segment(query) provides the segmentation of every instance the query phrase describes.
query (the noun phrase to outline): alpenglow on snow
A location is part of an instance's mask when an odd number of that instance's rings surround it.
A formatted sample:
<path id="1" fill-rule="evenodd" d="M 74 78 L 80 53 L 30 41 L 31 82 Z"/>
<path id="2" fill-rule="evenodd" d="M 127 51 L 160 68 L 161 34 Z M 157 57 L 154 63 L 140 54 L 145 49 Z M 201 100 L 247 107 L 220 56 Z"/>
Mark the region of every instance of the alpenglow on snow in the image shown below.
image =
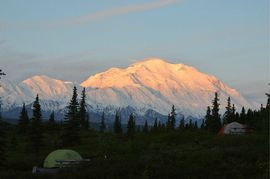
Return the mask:
<path id="1" fill-rule="evenodd" d="M 175 64 L 169 63 L 164 60 L 155 58 L 150 58 L 133 64 L 126 68 L 111 68 L 104 72 L 99 73 L 90 77 L 76 87 L 86 87 L 88 110 L 97 114 L 104 110 L 113 115 L 117 109 L 130 109 L 129 112 L 133 112 L 140 116 L 149 115 L 149 111 L 153 111 L 153 115 L 158 114 L 166 116 L 170 110 L 172 105 L 175 105 L 178 113 L 187 116 L 192 116 L 198 118 L 203 117 L 207 106 L 211 104 L 215 91 L 220 95 L 221 108 L 225 108 L 227 98 L 230 96 L 238 111 L 243 106 L 248 107 L 252 107 L 246 99 L 236 90 L 226 85 L 215 77 L 201 72 L 193 67 L 182 64 Z M 48 111 L 63 111 L 71 96 L 73 87 L 76 83 L 54 79 L 44 75 L 42 76 L 34 76 L 16 85 L 4 80 L 0 89 L 0 96 L 2 97 L 3 111 L 10 111 L 21 106 L 24 101 L 28 105 L 33 102 L 36 94 L 39 94 L 43 110 Z"/>

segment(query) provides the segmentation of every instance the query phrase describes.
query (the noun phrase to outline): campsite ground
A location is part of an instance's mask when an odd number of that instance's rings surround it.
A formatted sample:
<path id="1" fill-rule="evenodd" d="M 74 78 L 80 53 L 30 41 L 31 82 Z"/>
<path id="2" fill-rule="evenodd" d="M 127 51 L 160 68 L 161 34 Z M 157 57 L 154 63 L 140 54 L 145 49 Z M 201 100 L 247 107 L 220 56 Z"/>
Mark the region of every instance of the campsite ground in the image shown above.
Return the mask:
<path id="1" fill-rule="evenodd" d="M 34 175 L 31 173 L 32 167 L 36 165 L 41 166 L 47 154 L 56 149 L 53 144 L 57 138 L 48 134 L 46 138 L 47 143 L 52 143 L 52 145 L 45 148 L 37 155 L 33 154 L 29 151 L 24 138 L 15 138 L 11 136 L 8 140 L 11 140 L 7 158 L 7 170 L 1 172 L 1 179 L 8 178 L 52 178 L 120 178 L 268 178 L 269 169 L 269 140 L 268 133 L 255 133 L 247 135 L 235 136 L 219 136 L 196 130 L 198 131 L 187 131 L 181 132 L 177 131 L 169 132 L 151 133 L 145 134 L 141 133 L 136 135 L 132 140 L 124 136 L 117 136 L 110 133 L 84 132 L 82 135 L 81 145 L 69 148 L 77 151 L 85 158 L 90 158 L 91 162 L 79 167 L 77 173 L 64 173 L 50 176 L 42 175 Z"/>

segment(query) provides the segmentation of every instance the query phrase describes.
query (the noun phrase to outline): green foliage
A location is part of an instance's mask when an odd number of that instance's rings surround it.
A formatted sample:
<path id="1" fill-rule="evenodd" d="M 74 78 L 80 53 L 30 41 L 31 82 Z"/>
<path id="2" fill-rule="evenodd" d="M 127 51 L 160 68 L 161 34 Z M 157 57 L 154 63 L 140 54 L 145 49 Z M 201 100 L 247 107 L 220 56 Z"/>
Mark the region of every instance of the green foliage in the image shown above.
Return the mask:
<path id="1" fill-rule="evenodd" d="M 185 129 L 185 122 L 184 117 L 182 117 L 179 124 L 179 130 L 182 131 Z"/>
<path id="2" fill-rule="evenodd" d="M 147 120 L 146 119 L 143 127 L 143 133 L 148 133 L 149 132 L 149 128 Z"/>
<path id="3" fill-rule="evenodd" d="M 57 125 L 55 121 L 55 117 L 54 110 L 50 115 L 49 120 L 47 126 L 48 130 L 51 132 L 56 132 L 57 128 Z"/>
<path id="4" fill-rule="evenodd" d="M 239 120 L 237 121 L 240 123 L 245 124 L 246 122 L 246 111 L 244 107 L 242 107 Z"/>
<path id="5" fill-rule="evenodd" d="M 151 130 L 154 134 L 155 133 L 159 131 L 160 130 L 158 124 L 158 120 L 159 119 L 155 118 L 154 124 Z"/>
<path id="6" fill-rule="evenodd" d="M 217 133 L 221 127 L 221 121 L 219 111 L 219 100 L 217 92 L 216 91 L 215 96 L 212 102 L 212 107 L 211 111 L 209 106 L 208 105 L 205 119 L 206 129 L 211 132 L 213 133 Z"/>
<path id="7" fill-rule="evenodd" d="M 210 106 L 208 106 L 207 109 L 205 117 L 205 127 L 209 132 L 212 127 L 213 123 L 211 112 Z"/>
<path id="8" fill-rule="evenodd" d="M 130 114 L 127 126 L 127 135 L 129 138 L 133 138 L 135 134 L 136 127 L 135 118 L 133 114 Z"/>
<path id="9" fill-rule="evenodd" d="M 121 121 L 121 118 L 118 110 L 117 109 L 115 116 L 114 125 L 113 123 L 114 133 L 119 135 L 123 133 Z"/>
<path id="10" fill-rule="evenodd" d="M 6 160 L 6 144 L 7 146 L 6 142 L 7 144 L 6 139 L 6 127 L 4 121 L 3 122 L 2 118 L 0 118 L 0 169 L 5 166 Z"/>
<path id="11" fill-rule="evenodd" d="M 205 129 L 205 120 L 203 118 L 202 123 L 200 127 L 200 129 Z"/>
<path id="12" fill-rule="evenodd" d="M 227 102 L 226 110 L 223 116 L 223 124 L 225 124 L 230 123 L 234 121 L 234 113 L 235 111 L 234 104 L 232 108 L 231 104 L 231 100 L 229 96 Z"/>
<path id="13" fill-rule="evenodd" d="M 25 106 L 25 103 L 23 103 L 23 105 L 20 115 L 18 122 L 18 132 L 22 134 L 26 134 L 28 130 L 30 121 L 29 120 L 28 114 L 27 110 Z"/>
<path id="14" fill-rule="evenodd" d="M 67 112 L 65 116 L 63 136 L 62 137 L 62 145 L 65 146 L 72 146 L 78 144 L 80 141 L 79 133 L 80 125 L 80 121 L 78 109 L 79 103 L 78 105 L 77 96 L 77 89 L 75 86 L 73 90 L 73 95 L 68 106 L 67 107 Z"/>
<path id="15" fill-rule="evenodd" d="M 31 149 L 34 153 L 38 153 L 43 146 L 43 128 L 42 121 L 41 106 L 39 102 L 39 96 L 37 95 L 35 100 L 33 104 L 33 114 L 32 119 L 30 125 L 29 137 L 31 145 Z"/>
<path id="16" fill-rule="evenodd" d="M 87 111 L 86 115 L 88 116 L 86 116 L 85 129 L 87 130 L 91 129 L 90 122 L 91 124 L 90 119 L 90 115 Z"/>
<path id="17" fill-rule="evenodd" d="M 175 107 L 173 104 L 170 114 L 168 114 L 168 117 L 166 125 L 168 131 L 169 130 L 174 130 L 175 129 L 176 117 L 176 112 Z"/>
<path id="18" fill-rule="evenodd" d="M 2 112 L 1 107 L 2 103 L 1 98 L 0 96 L 0 169 L 5 165 L 6 159 L 6 155 L 5 157 L 6 153 L 6 130 L 4 121 L 2 119 Z M 0 78 L 1 80 L 1 76 L 6 75 L 0 68 Z"/>
<path id="19" fill-rule="evenodd" d="M 87 117 L 88 115 L 86 109 L 86 92 L 84 87 L 81 95 L 81 98 L 79 106 L 79 113 L 80 127 L 85 130 L 88 130 L 89 128 L 89 121 L 87 121 Z"/>
<path id="20" fill-rule="evenodd" d="M 104 132 L 106 130 L 105 117 L 105 113 L 103 112 L 101 117 L 100 128 L 100 132 Z"/>

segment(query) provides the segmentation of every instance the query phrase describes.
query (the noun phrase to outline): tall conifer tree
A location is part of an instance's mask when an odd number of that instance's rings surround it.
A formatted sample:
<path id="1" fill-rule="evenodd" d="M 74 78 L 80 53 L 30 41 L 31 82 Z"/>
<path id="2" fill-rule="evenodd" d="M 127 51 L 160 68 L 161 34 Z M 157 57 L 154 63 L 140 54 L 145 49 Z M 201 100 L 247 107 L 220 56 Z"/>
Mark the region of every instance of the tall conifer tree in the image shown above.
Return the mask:
<path id="1" fill-rule="evenodd" d="M 153 132 L 157 132 L 158 130 L 158 119 L 156 117 L 154 123 L 152 130 Z"/>
<path id="2" fill-rule="evenodd" d="M 79 131 L 80 125 L 80 121 L 81 123 L 79 116 L 78 107 L 79 105 L 77 99 L 77 89 L 75 86 L 73 89 L 73 94 L 68 106 L 67 107 L 67 111 L 65 116 L 64 127 L 64 132 L 62 137 L 63 141 L 62 141 L 64 146 L 71 146 L 79 143 L 80 141 Z"/>
<path id="3" fill-rule="evenodd" d="M 42 119 L 41 106 L 39 102 L 39 94 L 38 96 L 37 94 L 36 99 L 33 104 L 32 112 L 33 114 L 32 119 L 30 125 L 30 137 L 31 147 L 33 151 L 33 152 L 38 153 L 43 145 L 43 128 Z"/>
<path id="4" fill-rule="evenodd" d="M 5 124 L 1 117 L 0 118 L 0 169 L 4 167 L 6 162 L 6 141 L 7 143 L 6 138 L 6 131 Z"/>
<path id="5" fill-rule="evenodd" d="M 2 102 L 1 101 L 1 96 L 0 98 L 0 168 L 3 168 L 6 162 L 6 129 L 4 121 L 2 119 L 1 110 L 1 106 Z M 1 80 L 1 76 L 5 75 L 5 74 L 0 68 L 0 78 Z M 1 87 L 1 83 L 0 85 Z"/>
<path id="6" fill-rule="evenodd" d="M 212 127 L 213 125 L 213 119 L 212 118 L 210 106 L 208 106 L 207 109 L 205 117 L 205 127 L 209 132 Z"/>
<path id="7" fill-rule="evenodd" d="M 130 114 L 127 126 L 127 135 L 128 137 L 133 138 L 135 134 L 136 127 L 135 118 L 133 114 Z"/>
<path id="8" fill-rule="evenodd" d="M 177 113 L 176 115 L 176 110 L 174 105 L 173 104 L 170 115 L 171 117 L 171 128 L 174 129 L 175 129 L 176 117 Z"/>
<path id="9" fill-rule="evenodd" d="M 88 130 L 87 126 L 88 126 L 87 122 L 87 118 L 86 103 L 86 92 L 85 88 L 83 88 L 81 96 L 81 98 L 79 106 L 79 113 L 80 123 L 80 127 L 85 130 Z"/>
<path id="10" fill-rule="evenodd" d="M 183 116 L 182 119 L 180 121 L 179 126 L 179 130 L 182 131 L 185 129 L 185 121 Z"/>
<path id="11" fill-rule="evenodd" d="M 240 114 L 240 118 L 238 122 L 239 122 L 243 124 L 247 123 L 246 122 L 246 111 L 244 107 L 243 106 Z"/>
<path id="12" fill-rule="evenodd" d="M 205 119 L 203 119 L 201 124 L 200 129 L 204 129 L 205 127 Z"/>
<path id="13" fill-rule="evenodd" d="M 121 122 L 121 118 L 119 112 L 120 111 L 116 111 L 114 123 L 113 128 L 114 126 L 114 132 L 117 134 L 122 134 L 123 132 Z"/>
<path id="14" fill-rule="evenodd" d="M 50 131 L 55 131 L 56 129 L 55 115 L 54 111 L 50 114 L 48 126 Z"/>
<path id="15" fill-rule="evenodd" d="M 231 101 L 230 97 L 228 97 L 227 102 L 226 110 L 223 117 L 223 123 L 225 124 L 229 123 L 233 121 L 233 110 L 231 106 Z"/>
<path id="16" fill-rule="evenodd" d="M 104 132 L 106 130 L 105 117 L 105 113 L 103 112 L 101 117 L 100 128 L 100 132 Z"/>
<path id="17" fill-rule="evenodd" d="M 219 111 L 219 105 L 220 107 L 219 101 L 218 94 L 216 91 L 214 99 L 212 102 L 212 112 L 213 124 L 213 128 L 211 130 L 214 132 L 218 132 L 221 127 L 221 121 Z"/>
<path id="18" fill-rule="evenodd" d="M 29 128 L 29 119 L 27 110 L 25 106 L 25 103 L 23 103 L 23 105 L 20 115 L 18 122 L 17 128 L 18 126 L 18 131 L 19 133 L 23 133 L 26 134 Z"/>
<path id="19" fill-rule="evenodd" d="M 143 130 L 144 133 L 148 133 L 149 131 L 148 123 L 146 119 L 144 125 Z"/>

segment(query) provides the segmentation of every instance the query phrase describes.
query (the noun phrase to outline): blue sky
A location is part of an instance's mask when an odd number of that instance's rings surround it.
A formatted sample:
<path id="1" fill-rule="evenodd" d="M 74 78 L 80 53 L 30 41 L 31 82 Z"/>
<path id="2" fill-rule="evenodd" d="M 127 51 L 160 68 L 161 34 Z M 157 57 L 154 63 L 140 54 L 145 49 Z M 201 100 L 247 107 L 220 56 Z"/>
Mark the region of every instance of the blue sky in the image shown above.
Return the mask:
<path id="1" fill-rule="evenodd" d="M 10 80 L 19 81 L 36 74 L 43 74 L 62 79 L 83 82 L 89 75 L 103 71 L 112 66 L 125 67 L 137 60 L 149 57 L 158 57 L 167 59 L 171 62 L 191 65 L 206 73 L 214 75 L 229 85 L 239 90 L 243 94 L 251 99 L 265 103 L 264 92 L 268 90 L 269 74 L 269 0 L 151 0 L 145 1 L 139 0 L 135 1 L 121 0 L 103 1 L 93 0 L 89 1 L 81 0 L 42 0 L 0 0 L 0 67 L 6 71 Z"/>

